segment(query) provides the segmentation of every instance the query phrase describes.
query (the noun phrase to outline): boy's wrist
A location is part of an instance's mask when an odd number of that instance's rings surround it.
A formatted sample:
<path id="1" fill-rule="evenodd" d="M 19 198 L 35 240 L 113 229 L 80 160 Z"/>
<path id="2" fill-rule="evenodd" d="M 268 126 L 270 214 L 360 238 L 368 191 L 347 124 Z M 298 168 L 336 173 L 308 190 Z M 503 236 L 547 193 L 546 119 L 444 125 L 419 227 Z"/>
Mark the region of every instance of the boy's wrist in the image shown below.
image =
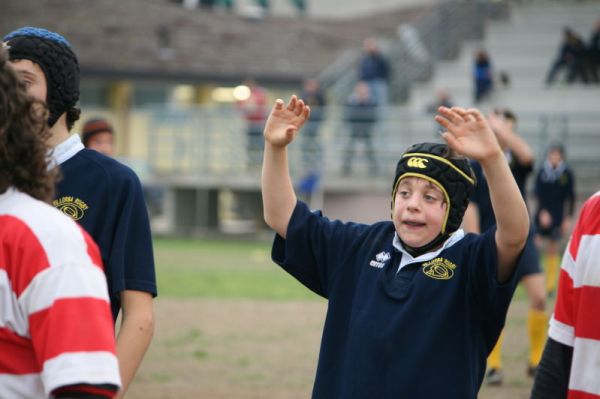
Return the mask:
<path id="1" fill-rule="evenodd" d="M 487 156 L 480 160 L 479 161 L 480 164 L 485 168 L 495 165 L 501 162 L 502 163 L 506 163 L 506 159 L 504 154 L 500 148 L 498 147 L 497 151 Z"/>

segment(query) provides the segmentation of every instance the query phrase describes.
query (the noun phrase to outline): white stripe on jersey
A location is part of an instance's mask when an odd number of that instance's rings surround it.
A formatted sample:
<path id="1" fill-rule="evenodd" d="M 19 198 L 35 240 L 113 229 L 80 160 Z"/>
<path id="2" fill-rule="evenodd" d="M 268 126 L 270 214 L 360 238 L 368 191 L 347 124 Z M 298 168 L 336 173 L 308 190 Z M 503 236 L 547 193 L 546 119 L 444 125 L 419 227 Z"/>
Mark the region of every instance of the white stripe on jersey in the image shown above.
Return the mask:
<path id="1" fill-rule="evenodd" d="M 561 264 L 561 269 L 563 269 L 569 276 L 572 280 L 574 280 L 575 266 L 575 262 L 570 252 L 570 249 L 571 241 L 569 241 L 564 253 Z"/>
<path id="2" fill-rule="evenodd" d="M 554 313 L 550 321 L 550 325 L 548 335 L 554 340 L 564 345 L 572 347 L 574 346 L 574 327 L 561 322 L 555 319 Z"/>
<path id="3" fill-rule="evenodd" d="M 28 328 L 28 315 L 24 314 L 18 306 L 16 296 L 8 279 L 8 275 L 5 269 L 0 269 L 0 304 L 4 305 L 0 309 L 0 327 L 8 328 L 10 330 L 23 337 L 29 337 Z"/>
<path id="4" fill-rule="evenodd" d="M 600 287 L 600 273 L 597 272 L 598 264 L 598 259 L 600 259 L 600 235 L 583 235 L 580 240 L 579 249 L 586 249 L 577 253 L 577 270 L 574 271 L 574 276 L 570 274 L 573 279 L 574 289 L 585 285 L 586 286 Z"/>
<path id="5" fill-rule="evenodd" d="M 2 387 L 2 392 L 0 392 L 1 398 L 22 399 L 37 399 L 47 397 L 44 392 L 41 379 L 39 378 L 39 374 L 24 374 L 20 375 L 6 374 L 0 374 L 0 387 Z"/>
<path id="6" fill-rule="evenodd" d="M 575 345 L 571 369 L 569 385 L 569 390 L 578 390 L 600 396 L 600 362 L 600 341 L 589 339 L 579 338 L 575 338 Z"/>
<path id="7" fill-rule="evenodd" d="M 34 199 L 16 190 L 13 195 L 8 196 L 3 207 L 4 214 L 12 215 L 21 220 L 30 228 L 44 250 L 50 265 L 78 264 L 85 265 L 93 263 L 87 252 L 87 245 L 80 228 L 75 222 L 60 211 L 40 201 Z"/>
<path id="8" fill-rule="evenodd" d="M 58 356 L 45 362 L 41 376 L 45 386 L 47 395 L 53 390 L 59 387 L 76 383 L 101 384 L 107 384 L 120 385 L 120 377 L 117 358 L 113 353 L 107 352 L 70 352 Z"/>
<path id="9" fill-rule="evenodd" d="M 57 299 L 82 297 L 102 299 L 109 302 L 108 292 L 103 271 L 98 267 L 87 264 L 71 264 L 69 265 L 54 265 L 50 268 L 44 270 L 36 275 L 30 283 L 19 299 L 20 306 L 29 314 L 49 308 Z"/>

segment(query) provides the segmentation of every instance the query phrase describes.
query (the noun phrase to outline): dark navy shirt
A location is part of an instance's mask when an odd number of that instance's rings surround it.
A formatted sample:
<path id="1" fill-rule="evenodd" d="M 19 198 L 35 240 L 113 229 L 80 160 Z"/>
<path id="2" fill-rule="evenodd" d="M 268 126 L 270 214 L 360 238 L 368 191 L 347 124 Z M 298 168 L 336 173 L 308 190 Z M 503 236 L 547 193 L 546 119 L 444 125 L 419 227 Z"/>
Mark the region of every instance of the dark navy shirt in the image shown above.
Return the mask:
<path id="1" fill-rule="evenodd" d="M 134 290 L 147 292 L 155 296 L 157 293 L 151 233 L 140 181 L 131 169 L 115 160 L 90 149 L 82 149 L 60 165 L 62 177 L 57 186 L 57 194 L 53 204 L 78 222 L 93 238 L 100 249 L 108 284 L 113 318 L 116 319 L 121 306 L 119 294 L 125 290 Z"/>
<path id="2" fill-rule="evenodd" d="M 493 228 L 483 235 L 469 234 L 451 246 L 444 249 L 432 260 L 408 264 L 397 273 L 402 254 L 393 247 L 395 231 L 392 221 L 366 225 L 331 221 L 317 213 L 310 212 L 305 204 L 298 202 L 289 224 L 286 239 L 276 236 L 272 252 L 273 260 L 312 291 L 328 299 L 329 304 L 322 340 L 313 397 L 327 399 L 346 398 L 476 398 L 484 375 L 487 355 L 493 347 L 504 324 L 507 310 L 516 285 L 515 277 L 505 284 L 497 283 L 497 254 Z"/>
<path id="3" fill-rule="evenodd" d="M 492 206 L 490 196 L 488 184 L 480 164 L 475 161 L 471 161 L 471 166 L 476 177 L 477 184 L 469 200 L 477 204 L 478 208 L 480 223 L 480 231 L 483 232 L 496 224 L 495 217 Z M 519 164 L 514 156 L 510 156 L 509 165 L 514 178 L 524 199 L 526 199 L 526 184 L 527 178 L 533 169 L 533 165 L 523 165 Z"/>
<path id="4" fill-rule="evenodd" d="M 552 228 L 559 228 L 563 221 L 565 208 L 567 207 L 568 216 L 572 216 L 574 209 L 575 196 L 574 183 L 574 177 L 571 169 L 566 166 L 558 176 L 549 177 L 543 167 L 536 176 L 535 189 L 535 193 L 538 203 L 535 220 L 539 223 L 539 213 L 543 208 L 550 213 L 552 217 Z"/>

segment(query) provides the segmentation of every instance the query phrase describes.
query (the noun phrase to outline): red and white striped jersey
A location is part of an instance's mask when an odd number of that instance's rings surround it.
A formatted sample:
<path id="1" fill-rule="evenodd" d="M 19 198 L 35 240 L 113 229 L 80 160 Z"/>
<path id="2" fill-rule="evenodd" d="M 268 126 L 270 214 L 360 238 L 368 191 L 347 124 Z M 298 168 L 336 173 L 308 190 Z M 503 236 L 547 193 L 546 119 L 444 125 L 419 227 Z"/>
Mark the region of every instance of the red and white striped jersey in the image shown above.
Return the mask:
<path id="1" fill-rule="evenodd" d="M 6 192 L 0 195 L 0 396 L 4 398 L 47 398 L 53 390 L 62 386 L 77 384 L 109 384 L 120 386 L 118 363 L 115 353 L 114 327 L 110 311 L 107 287 L 98 249 L 89 236 L 71 219 L 52 207 L 10 187 Z"/>
<path id="2" fill-rule="evenodd" d="M 569 384 L 568 399 L 600 399 L 600 192 L 596 192 L 583 206 L 562 262 L 557 299 L 554 314 L 550 322 L 549 336 L 560 343 L 573 347 L 573 356 Z"/>

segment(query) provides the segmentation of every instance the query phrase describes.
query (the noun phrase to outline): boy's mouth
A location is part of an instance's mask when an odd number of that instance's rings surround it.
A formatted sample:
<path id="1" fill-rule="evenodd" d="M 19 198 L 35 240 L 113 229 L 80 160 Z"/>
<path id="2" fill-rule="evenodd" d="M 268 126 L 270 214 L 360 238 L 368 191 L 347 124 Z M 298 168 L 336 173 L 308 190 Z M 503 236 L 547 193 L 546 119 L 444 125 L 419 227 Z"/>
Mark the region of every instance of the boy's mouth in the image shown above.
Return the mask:
<path id="1" fill-rule="evenodd" d="M 411 220 L 406 220 L 402 221 L 403 224 L 408 226 L 411 227 L 420 227 L 425 226 L 425 223 L 417 221 Z"/>

